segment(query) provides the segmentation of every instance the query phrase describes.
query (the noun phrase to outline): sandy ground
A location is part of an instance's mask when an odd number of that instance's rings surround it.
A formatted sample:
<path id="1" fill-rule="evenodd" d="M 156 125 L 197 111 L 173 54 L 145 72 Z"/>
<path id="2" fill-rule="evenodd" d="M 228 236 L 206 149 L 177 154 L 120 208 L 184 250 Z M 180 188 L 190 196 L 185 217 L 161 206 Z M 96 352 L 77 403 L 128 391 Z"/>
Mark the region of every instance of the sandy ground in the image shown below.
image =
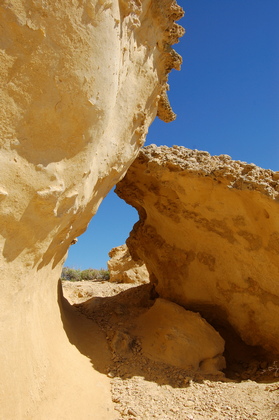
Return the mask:
<path id="1" fill-rule="evenodd" d="M 226 350 L 227 366 L 226 372 L 210 378 L 193 372 L 186 371 L 164 364 L 149 360 L 142 352 L 140 340 L 130 332 L 134 319 L 145 311 L 154 303 L 154 291 L 150 285 L 137 286 L 111 283 L 106 281 L 93 281 L 73 282 L 63 281 L 63 292 L 68 301 L 75 306 L 77 311 L 96 322 L 104 332 L 111 352 L 111 360 L 106 368 L 107 374 L 111 382 L 111 396 L 115 409 L 115 419 L 130 419 L 147 420 L 151 419 L 170 420 L 236 420 L 279 420 L 279 361 L 270 359 L 266 360 L 260 352 L 237 341 L 232 334 L 228 342 L 230 348 Z"/>

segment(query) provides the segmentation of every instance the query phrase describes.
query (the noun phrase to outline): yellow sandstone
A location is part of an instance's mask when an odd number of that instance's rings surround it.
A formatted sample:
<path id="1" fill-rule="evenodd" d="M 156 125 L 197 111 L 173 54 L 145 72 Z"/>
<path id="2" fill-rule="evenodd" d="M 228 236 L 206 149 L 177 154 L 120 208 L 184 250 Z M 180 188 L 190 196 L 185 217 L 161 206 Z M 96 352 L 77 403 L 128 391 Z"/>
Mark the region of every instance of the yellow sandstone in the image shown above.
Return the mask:
<path id="1" fill-rule="evenodd" d="M 62 266 L 71 242 L 84 231 L 105 195 L 119 181 L 135 158 L 151 123 L 157 114 L 167 121 L 175 118 L 166 98 L 167 76 L 172 68 L 179 68 L 182 59 L 170 48 L 184 32 L 175 22 L 184 14 L 175 1 L 165 0 L 58 0 L 2 0 L 0 6 L 0 32 L 1 130 L 0 231 L 1 257 L 0 336 L 1 381 L 0 390 L 0 418 L 12 420 L 44 420 L 107 419 L 114 418 L 109 392 L 109 379 L 104 376 L 104 358 L 109 357 L 104 338 L 96 327 L 87 325 L 78 315 L 73 314 L 62 298 L 58 282 Z"/>
<path id="2" fill-rule="evenodd" d="M 231 325 L 248 345 L 260 346 L 269 352 L 278 355 L 279 343 L 279 221 L 278 217 L 279 201 L 279 173 L 262 169 L 253 164 L 234 161 L 227 155 L 210 156 L 209 153 L 176 146 L 170 148 L 151 145 L 142 150 L 122 181 L 117 186 L 117 194 L 139 211 L 140 220 L 134 227 L 127 242 L 132 258 L 144 261 L 159 296 L 183 306 L 188 310 L 198 312 L 206 319 L 218 325 Z"/>

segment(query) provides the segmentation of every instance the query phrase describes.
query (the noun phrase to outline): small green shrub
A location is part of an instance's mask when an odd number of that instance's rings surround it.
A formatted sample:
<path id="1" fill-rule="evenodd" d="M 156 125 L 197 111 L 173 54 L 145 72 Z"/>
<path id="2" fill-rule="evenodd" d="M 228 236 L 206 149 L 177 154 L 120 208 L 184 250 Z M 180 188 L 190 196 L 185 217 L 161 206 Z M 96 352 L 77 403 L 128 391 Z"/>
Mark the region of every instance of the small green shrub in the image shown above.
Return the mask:
<path id="1" fill-rule="evenodd" d="M 85 270 L 75 269 L 67 267 L 63 267 L 61 277 L 62 280 L 72 281 L 91 280 L 109 280 L 110 276 L 109 271 L 104 269 L 100 269 L 100 270 L 90 268 Z"/>
<path id="2" fill-rule="evenodd" d="M 61 277 L 63 280 L 74 281 L 79 281 L 82 279 L 81 274 L 81 270 L 77 270 L 72 268 L 67 267 L 63 267 Z"/>
<path id="3" fill-rule="evenodd" d="M 81 276 L 82 280 L 91 280 L 96 279 L 98 274 L 98 270 L 97 270 L 90 268 L 85 270 L 84 269 L 81 273 Z"/>
<path id="4" fill-rule="evenodd" d="M 110 275 L 108 270 L 103 269 L 99 269 L 101 270 L 98 270 L 98 274 L 97 279 L 109 280 L 110 279 Z"/>

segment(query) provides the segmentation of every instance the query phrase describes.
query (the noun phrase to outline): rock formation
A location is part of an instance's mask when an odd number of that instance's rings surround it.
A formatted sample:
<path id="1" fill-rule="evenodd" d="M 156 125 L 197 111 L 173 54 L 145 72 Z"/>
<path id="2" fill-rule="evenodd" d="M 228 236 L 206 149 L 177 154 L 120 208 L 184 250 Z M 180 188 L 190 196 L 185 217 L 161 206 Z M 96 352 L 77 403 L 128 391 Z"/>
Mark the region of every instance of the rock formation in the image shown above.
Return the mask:
<path id="1" fill-rule="evenodd" d="M 88 339 L 82 335 L 84 325 L 80 317 L 75 317 L 57 294 L 57 283 L 68 248 L 72 241 L 83 232 L 102 199 L 125 172 L 136 156 L 139 148 L 143 143 L 148 127 L 156 115 L 167 121 L 175 118 L 166 98 L 167 76 L 172 68 L 179 68 L 182 59 L 170 48 L 184 32 L 176 22 L 184 13 L 174 0 L 87 0 L 75 1 L 31 0 L 2 0 L 0 7 L 0 24 L 1 128 L 0 242 L 2 251 L 0 267 L 2 284 L 0 300 L 1 313 L 0 328 L 1 385 L 0 394 L 0 417 L 7 419 L 67 419 L 88 418 L 109 419 L 112 415 L 106 379 L 93 370 L 88 357 L 90 353 L 86 346 Z M 98 354 L 98 344 L 91 351 Z"/>
<path id="2" fill-rule="evenodd" d="M 142 150 L 122 181 L 117 186 L 117 194 L 138 210 L 140 220 L 134 227 L 127 242 L 131 255 L 135 260 L 139 258 L 145 262 L 152 282 L 156 283 L 156 290 L 160 297 L 170 300 L 183 306 L 187 309 L 200 312 L 206 319 L 218 324 L 230 324 L 247 344 L 261 347 L 270 352 L 278 354 L 279 344 L 279 226 L 278 221 L 279 173 L 262 169 L 253 164 L 234 161 L 227 155 L 210 156 L 209 153 L 176 146 L 170 148 L 151 145 Z"/>
<path id="3" fill-rule="evenodd" d="M 109 252 L 110 259 L 107 264 L 110 274 L 110 282 L 127 283 L 149 283 L 149 274 L 144 263 L 139 260 L 137 262 L 133 260 L 126 245 L 122 245 L 114 248 Z"/>
<path id="4" fill-rule="evenodd" d="M 186 310 L 180 306 L 172 302 L 159 298 L 151 308 L 136 320 L 137 327 L 132 332 L 140 337 L 143 351 L 151 359 L 187 370 L 204 370 L 208 373 L 214 374 L 225 367 L 225 362 L 222 355 L 224 350 L 224 341 L 221 337 L 199 314 Z"/>

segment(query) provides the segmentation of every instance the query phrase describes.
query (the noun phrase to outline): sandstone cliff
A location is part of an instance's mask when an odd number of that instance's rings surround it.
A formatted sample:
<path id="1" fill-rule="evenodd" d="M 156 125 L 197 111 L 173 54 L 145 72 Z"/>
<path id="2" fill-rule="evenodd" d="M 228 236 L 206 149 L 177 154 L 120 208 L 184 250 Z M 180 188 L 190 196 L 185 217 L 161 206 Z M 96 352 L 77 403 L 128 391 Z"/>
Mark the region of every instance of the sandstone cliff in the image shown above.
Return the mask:
<path id="1" fill-rule="evenodd" d="M 230 324 L 247 344 L 260 346 L 269 351 L 278 354 L 279 344 L 279 284 L 278 280 L 279 268 L 279 226 L 278 219 L 279 173 L 262 169 L 253 164 L 234 161 L 227 155 L 211 156 L 207 153 L 175 146 L 172 148 L 152 146 L 143 149 L 117 188 L 118 195 L 139 210 L 140 221 L 134 226 L 127 243 L 133 259 L 139 258 L 145 262 L 152 281 L 156 284 L 156 290 L 160 296 L 184 306 L 188 309 L 199 312 L 207 319 L 216 324 Z"/>
<path id="2" fill-rule="evenodd" d="M 110 274 L 110 282 L 127 283 L 149 283 L 149 274 L 143 261 L 138 260 L 137 262 L 133 260 L 127 247 L 127 245 L 124 245 L 113 248 L 109 253 L 110 259 L 107 264 Z"/>
<path id="3" fill-rule="evenodd" d="M 136 156 L 139 148 L 143 143 L 149 125 L 157 114 L 166 121 L 175 118 L 166 98 L 167 76 L 172 68 L 179 68 L 182 59 L 170 48 L 184 31 L 174 22 L 184 14 L 175 1 L 167 0 L 109 0 L 54 1 L 50 0 L 2 0 L 0 7 L 1 142 L 0 229 L 1 256 L 0 337 L 1 378 L 0 401 L 0 417 L 7 419 L 46 419 L 109 418 L 113 416 L 108 396 L 108 384 L 102 375 L 93 370 L 90 363 L 95 364 L 93 356 L 98 354 L 98 344 L 88 345 L 83 320 L 74 316 L 58 293 L 57 282 L 69 246 L 74 238 L 83 233 L 104 196 L 123 175 Z M 101 334 L 95 342 L 103 343 Z"/>

